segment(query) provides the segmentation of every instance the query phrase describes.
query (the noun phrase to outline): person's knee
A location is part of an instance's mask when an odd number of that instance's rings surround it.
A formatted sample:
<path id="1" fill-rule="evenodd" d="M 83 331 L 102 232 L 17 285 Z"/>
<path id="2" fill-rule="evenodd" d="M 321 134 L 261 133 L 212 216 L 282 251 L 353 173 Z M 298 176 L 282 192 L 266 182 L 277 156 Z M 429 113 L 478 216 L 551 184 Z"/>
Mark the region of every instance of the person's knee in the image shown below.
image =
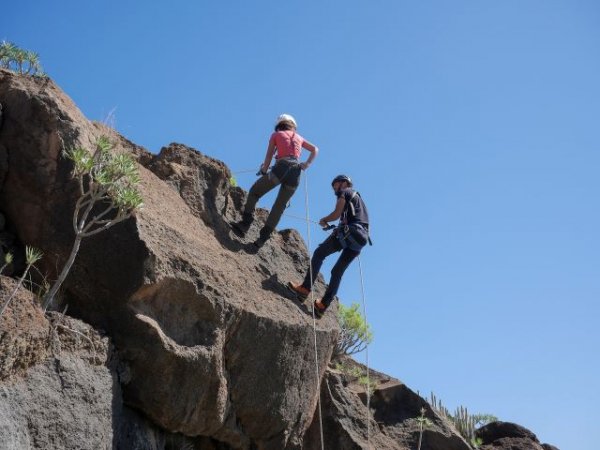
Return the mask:
<path id="1" fill-rule="evenodd" d="M 260 190 L 254 186 L 252 186 L 248 193 L 248 197 L 251 198 L 258 199 L 260 196 L 258 191 Z"/>
<path id="2" fill-rule="evenodd" d="M 322 261 L 327 257 L 329 253 L 327 247 L 321 244 L 317 248 L 313 254 L 313 258 Z"/>

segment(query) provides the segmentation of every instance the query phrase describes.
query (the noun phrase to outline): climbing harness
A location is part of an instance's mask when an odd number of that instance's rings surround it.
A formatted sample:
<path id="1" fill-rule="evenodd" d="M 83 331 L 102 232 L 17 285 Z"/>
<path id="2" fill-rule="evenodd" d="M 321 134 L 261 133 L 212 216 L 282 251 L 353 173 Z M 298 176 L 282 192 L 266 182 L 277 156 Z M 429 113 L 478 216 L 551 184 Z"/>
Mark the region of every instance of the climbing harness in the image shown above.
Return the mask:
<path id="1" fill-rule="evenodd" d="M 315 373 L 317 385 L 319 421 L 320 429 L 321 449 L 324 450 L 324 441 L 322 417 L 321 404 L 321 394 L 318 357 L 317 337 L 316 328 L 316 320 L 314 306 L 314 296 L 312 288 L 310 294 L 311 300 L 313 324 L 314 343 L 315 361 Z M 304 175 L 305 193 L 305 207 L 306 213 L 307 235 L 307 244 L 309 252 L 311 247 L 310 240 L 310 223 L 308 193 L 308 189 L 307 174 Z M 309 272 L 310 280 L 313 280 L 312 268 L 312 264 L 309 264 Z"/>

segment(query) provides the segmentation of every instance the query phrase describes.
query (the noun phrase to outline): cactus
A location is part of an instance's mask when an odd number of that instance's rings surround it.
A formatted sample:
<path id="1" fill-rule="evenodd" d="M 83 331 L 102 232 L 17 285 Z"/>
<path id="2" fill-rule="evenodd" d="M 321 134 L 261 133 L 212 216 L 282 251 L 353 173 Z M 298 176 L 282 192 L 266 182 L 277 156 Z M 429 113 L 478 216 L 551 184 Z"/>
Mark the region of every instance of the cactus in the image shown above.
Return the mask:
<path id="1" fill-rule="evenodd" d="M 475 447 L 477 447 L 477 440 L 475 437 L 475 430 L 488 423 L 498 420 L 496 417 L 490 414 L 478 414 L 470 415 L 466 407 L 460 406 L 456 408 L 454 414 L 451 414 L 447 408 L 443 405 L 441 400 L 437 398 L 433 392 L 430 395 L 429 403 L 436 412 L 449 420 L 463 437 Z"/>

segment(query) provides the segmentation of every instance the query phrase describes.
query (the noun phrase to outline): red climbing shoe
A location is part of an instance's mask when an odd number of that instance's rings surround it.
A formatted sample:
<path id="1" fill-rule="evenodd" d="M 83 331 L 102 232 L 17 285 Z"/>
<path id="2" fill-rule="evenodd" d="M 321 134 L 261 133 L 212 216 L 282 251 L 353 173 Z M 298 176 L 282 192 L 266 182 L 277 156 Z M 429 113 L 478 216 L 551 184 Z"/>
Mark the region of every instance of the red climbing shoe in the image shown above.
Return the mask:
<path id="1" fill-rule="evenodd" d="M 313 310 L 316 317 L 320 319 L 324 314 L 327 308 L 322 302 L 321 299 L 319 299 L 314 301 Z"/>
<path id="2" fill-rule="evenodd" d="M 288 288 L 293 292 L 303 299 L 306 299 L 310 294 L 310 290 L 304 287 L 302 284 L 298 283 L 298 284 L 291 282 L 288 283 Z"/>

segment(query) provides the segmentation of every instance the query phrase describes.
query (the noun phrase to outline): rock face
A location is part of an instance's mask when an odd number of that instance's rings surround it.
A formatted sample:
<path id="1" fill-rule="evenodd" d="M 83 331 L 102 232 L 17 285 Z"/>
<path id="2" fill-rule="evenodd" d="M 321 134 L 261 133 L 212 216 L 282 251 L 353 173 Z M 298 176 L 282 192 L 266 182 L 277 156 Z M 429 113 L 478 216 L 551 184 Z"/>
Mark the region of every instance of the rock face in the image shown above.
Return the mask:
<path id="1" fill-rule="evenodd" d="M 496 421 L 482 427 L 476 431 L 476 436 L 482 440 L 482 445 L 479 449 L 486 450 L 558 450 L 557 448 L 548 444 L 541 444 L 534 433 L 527 429 L 517 424 L 506 422 Z"/>
<path id="2" fill-rule="evenodd" d="M 32 448 L 46 449 L 73 448 L 88 449 L 111 448 L 113 443 L 112 421 L 116 414 L 112 393 L 116 381 L 108 366 L 109 349 L 108 338 L 102 337 L 87 324 L 55 313 L 48 320 L 34 304 L 33 296 L 27 291 L 20 289 L 0 320 L 0 351 L 3 356 L 0 375 L 5 382 L 0 385 L 0 448 L 8 450 L 18 450 Z M 1 277 L 0 297 L 3 304 L 17 284 L 13 280 Z"/>
<path id="3" fill-rule="evenodd" d="M 380 449 L 413 449 L 419 437 L 415 420 L 423 406 L 434 425 L 424 433 L 422 450 L 467 450 L 466 443 L 414 393 L 400 382 L 378 373 L 382 385 L 374 392 L 367 415 L 365 392 L 328 365 L 339 330 L 334 309 L 317 322 L 315 333 L 309 306 L 292 298 L 283 284 L 301 278 L 308 263 L 307 249 L 296 230 L 278 231 L 258 252 L 252 245 L 267 214 L 260 209 L 246 240 L 231 236 L 228 222 L 239 219 L 246 192 L 230 186 L 231 173 L 224 164 L 181 144 L 170 144 L 154 155 L 100 124 L 89 122 L 71 101 L 51 80 L 20 76 L 0 68 L 0 99 L 3 123 L 0 132 L 0 210 L 16 249 L 26 244 L 40 248 L 45 256 L 37 266 L 41 275 L 53 281 L 70 252 L 74 236 L 71 219 L 78 193 L 78 184 L 71 179 L 71 164 L 61 156 L 63 149 L 80 146 L 91 149 L 99 136 L 107 135 L 115 145 L 114 151 L 133 154 L 139 163 L 144 207 L 129 219 L 84 241 L 54 309 L 67 307 L 70 317 L 42 313 L 32 297 L 20 292 L 0 320 L 0 442 L 8 442 L 8 448 L 112 448 L 132 450 L 195 449 L 321 449 L 317 404 L 320 397 L 327 448 L 365 449 L 369 447 Z M 15 282 L 3 277 L 1 292 L 5 299 Z M 314 288 L 318 296 L 325 288 L 321 277 Z M 19 263 L 14 263 L 10 273 L 19 274 Z"/>
<path id="4" fill-rule="evenodd" d="M 427 402 L 398 380 L 370 369 L 369 377 L 375 389 L 370 398 L 369 406 L 373 413 L 367 414 L 367 398 L 365 386 L 360 384 L 356 378 L 332 368 L 327 373 L 322 385 L 321 395 L 323 410 L 322 414 L 325 448 L 332 449 L 372 449 L 383 450 L 400 449 L 411 450 L 415 448 L 419 438 L 419 424 L 416 419 L 421 415 L 421 409 L 425 409 L 425 416 L 433 424 L 423 431 L 421 450 L 469 450 L 470 447 L 445 419 L 436 413 Z M 307 449 L 320 448 L 320 432 L 319 419 L 316 415 L 313 423 L 306 436 L 305 443 Z M 362 374 L 366 374 L 366 368 L 347 357 L 340 362 L 346 372 L 358 369 Z"/>
<path id="5" fill-rule="evenodd" d="M 230 173 L 224 165 L 181 145 L 171 145 L 155 157 L 114 134 L 118 151 L 133 152 L 160 176 L 140 166 L 145 207 L 133 218 L 85 241 L 64 287 L 63 304 L 68 304 L 70 313 L 106 330 L 113 338 L 123 364 L 122 380 L 125 400 L 163 428 L 193 436 L 210 436 L 235 448 L 280 448 L 297 445 L 311 421 L 318 397 L 316 383 L 305 375 L 314 373 L 313 323 L 306 306 L 288 299 L 280 283 L 301 277 L 297 269 L 307 263 L 306 248 L 295 231 L 279 233 L 257 254 L 246 253 L 249 243 L 230 238 L 225 221 L 236 218 L 241 192 L 229 188 Z M 4 124 L 0 139 L 9 167 L 0 195 L 0 208 L 18 231 L 19 240 L 42 249 L 47 256 L 40 268 L 52 278 L 66 259 L 74 236 L 70 223 L 77 187 L 70 177 L 70 164 L 60 156 L 63 147 L 91 146 L 99 135 L 110 131 L 87 121 L 65 95 L 50 81 L 41 81 L 2 71 L 0 75 L 0 101 L 4 106 Z M 324 374 L 338 329 L 333 315 L 318 323 L 317 344 L 319 373 Z M 288 252 L 280 251 L 285 242 Z"/>

